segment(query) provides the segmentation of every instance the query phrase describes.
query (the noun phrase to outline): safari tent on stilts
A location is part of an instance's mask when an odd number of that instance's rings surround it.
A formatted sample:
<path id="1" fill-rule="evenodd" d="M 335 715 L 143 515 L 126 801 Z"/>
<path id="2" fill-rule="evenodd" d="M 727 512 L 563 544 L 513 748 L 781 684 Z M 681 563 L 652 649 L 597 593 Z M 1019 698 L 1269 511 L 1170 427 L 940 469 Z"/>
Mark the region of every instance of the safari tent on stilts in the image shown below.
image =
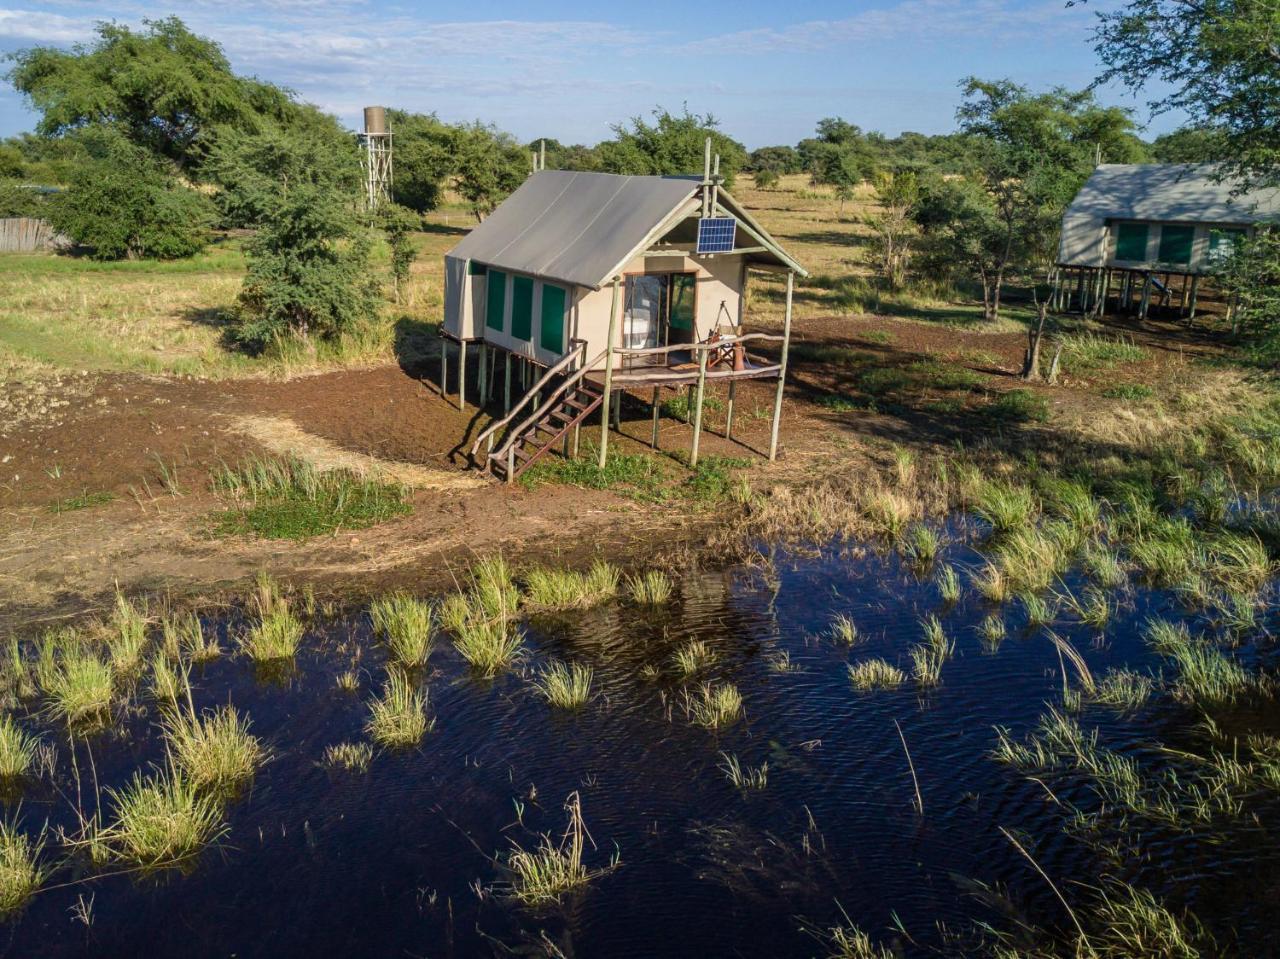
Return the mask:
<path id="1" fill-rule="evenodd" d="M 723 188 L 708 146 L 704 176 L 626 176 L 598 173 L 538 170 L 446 256 L 446 287 L 441 374 L 442 392 L 448 394 L 450 354 L 456 355 L 456 385 L 460 409 L 465 405 L 468 348 L 479 349 L 477 399 L 482 407 L 501 398 L 503 415 L 478 435 L 470 451 L 486 471 L 510 482 L 554 448 L 576 457 L 581 427 L 599 422 L 598 462 L 602 469 L 607 461 L 611 420 L 616 428 L 622 392 L 637 391 L 653 408 L 652 445 L 658 447 L 662 390 L 689 389 L 693 432 L 690 463 L 696 467 L 707 385 L 721 380 L 729 384 L 725 435 L 731 439 L 736 382 L 745 379 L 776 380 L 768 457 L 776 456 L 791 326 L 793 278 L 806 272 Z M 783 273 L 787 281 L 782 334 L 745 331 L 745 286 L 752 271 Z M 767 343 L 777 344 L 776 356 L 763 357 L 754 352 Z"/>

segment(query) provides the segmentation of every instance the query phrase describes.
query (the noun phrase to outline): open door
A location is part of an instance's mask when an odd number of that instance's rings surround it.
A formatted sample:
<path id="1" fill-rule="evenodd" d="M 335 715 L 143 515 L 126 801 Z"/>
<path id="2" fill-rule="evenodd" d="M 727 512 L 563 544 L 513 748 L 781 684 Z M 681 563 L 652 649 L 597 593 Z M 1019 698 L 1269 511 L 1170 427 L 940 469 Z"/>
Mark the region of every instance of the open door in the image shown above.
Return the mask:
<path id="1" fill-rule="evenodd" d="M 622 346 L 633 350 L 690 342 L 696 338 L 695 306 L 696 288 L 696 273 L 656 273 L 628 275 L 625 283 Z M 649 362 L 662 363 L 662 356 L 656 356 Z M 647 359 L 638 357 L 633 360 L 641 364 Z"/>

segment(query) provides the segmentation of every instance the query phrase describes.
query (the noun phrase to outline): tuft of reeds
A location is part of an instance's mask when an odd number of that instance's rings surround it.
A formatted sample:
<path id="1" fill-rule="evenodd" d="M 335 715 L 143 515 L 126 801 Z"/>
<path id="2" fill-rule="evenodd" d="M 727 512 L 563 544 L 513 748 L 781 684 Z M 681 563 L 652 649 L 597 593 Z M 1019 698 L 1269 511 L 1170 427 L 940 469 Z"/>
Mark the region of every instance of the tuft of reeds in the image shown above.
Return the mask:
<path id="1" fill-rule="evenodd" d="M 705 642 L 701 640 L 691 640 L 675 652 L 674 659 L 677 670 L 685 677 L 692 676 L 714 664 L 718 658 L 716 652 Z"/>
<path id="2" fill-rule="evenodd" d="M 1223 588 L 1233 593 L 1253 594 L 1267 584 L 1276 572 L 1276 565 L 1272 560 L 1266 546 L 1255 534 L 1222 533 L 1211 544 L 1208 572 Z"/>
<path id="3" fill-rule="evenodd" d="M 533 683 L 535 691 L 551 706 L 570 711 L 582 709 L 590 701 L 594 674 L 592 667 L 582 663 L 567 663 L 556 661 L 549 664 L 539 672 Z"/>
<path id="4" fill-rule="evenodd" d="M 406 749 L 417 745 L 428 731 L 434 727 L 434 720 L 428 718 L 426 713 L 427 699 L 425 692 L 415 687 L 408 677 L 394 669 L 389 674 L 381 696 L 370 703 L 370 717 L 366 724 L 366 730 L 374 740 L 385 747 L 397 749 Z"/>
<path id="5" fill-rule="evenodd" d="M 79 731 L 99 729 L 109 722 L 114 688 L 114 675 L 110 664 L 82 648 L 72 647 L 56 658 L 37 665 L 39 683 L 48 700 L 47 709 L 54 718 Z"/>
<path id="6" fill-rule="evenodd" d="M 857 625 L 849 615 L 841 613 L 834 617 L 828 630 L 833 639 L 842 644 L 851 647 L 858 644 L 861 640 Z"/>
<path id="7" fill-rule="evenodd" d="M 455 638 L 455 648 L 474 671 L 484 676 L 491 677 L 513 665 L 520 657 L 523 646 L 522 636 L 516 627 L 505 619 L 466 620 Z"/>
<path id="8" fill-rule="evenodd" d="M 1005 623 L 1001 617 L 994 615 L 987 615 L 977 629 L 984 648 L 989 653 L 995 653 L 1007 635 Z"/>
<path id="9" fill-rule="evenodd" d="M 1172 660 L 1177 670 L 1174 691 L 1179 698 L 1193 702 L 1208 704 L 1230 703 L 1241 697 L 1255 693 L 1263 687 L 1263 681 L 1237 662 L 1206 641 L 1192 638 L 1184 625 L 1171 623 L 1165 620 L 1156 620 L 1147 624 L 1146 633 L 1147 642 L 1155 651 Z"/>
<path id="10" fill-rule="evenodd" d="M 521 902 L 530 906 L 559 901 L 563 896 L 583 887 L 602 872 L 589 870 L 583 860 L 585 844 L 589 839 L 582 813 L 579 794 L 575 791 L 566 800 L 565 807 L 569 820 L 565 831 L 558 842 L 552 840 L 550 834 L 543 834 L 535 850 L 526 850 L 513 842 L 513 848 L 507 855 L 505 864 L 510 874 L 512 894 Z M 611 868 L 618 863 L 616 855 L 611 863 Z"/>
<path id="11" fill-rule="evenodd" d="M 721 752 L 722 762 L 717 766 L 725 775 L 727 780 L 739 790 L 744 791 L 764 789 L 767 785 L 768 773 L 768 765 L 767 761 L 756 767 L 742 764 L 736 755 Z"/>
<path id="12" fill-rule="evenodd" d="M 939 569 L 935 580 L 938 588 L 940 597 L 945 605 L 953 605 L 958 602 L 962 591 L 962 587 L 954 566 L 948 565 L 943 565 Z"/>
<path id="13" fill-rule="evenodd" d="M 874 533 L 883 537 L 891 544 L 899 542 L 906 531 L 915 511 L 915 504 L 911 499 L 901 493 L 885 490 L 877 490 L 867 495 L 862 504 L 862 510 Z"/>
<path id="14" fill-rule="evenodd" d="M 1184 518 L 1171 519 L 1157 516 L 1133 534 L 1128 544 L 1128 554 L 1148 581 L 1158 586 L 1172 586 L 1190 579 L 1205 562 L 1197 534 Z"/>
<path id="15" fill-rule="evenodd" d="M 225 833 L 221 807 L 215 797 L 200 790 L 173 765 L 148 777 L 136 772 L 132 781 L 123 788 L 106 790 L 114 808 L 114 819 L 111 825 L 100 829 L 90 840 L 86 840 L 121 862 L 147 871 L 186 866 L 208 845 Z"/>
<path id="16" fill-rule="evenodd" d="M 1068 591 L 1063 593 L 1059 597 L 1069 610 L 1083 623 L 1101 629 L 1109 622 L 1112 611 L 1109 599 L 1104 591 L 1096 587 L 1091 586 L 1085 588 L 1078 596 Z"/>
<path id="17" fill-rule="evenodd" d="M 1008 600 L 1012 591 L 1011 586 L 1000 567 L 988 561 L 981 569 L 971 575 L 971 582 L 980 595 L 989 602 L 997 604 L 1002 604 Z"/>
<path id="18" fill-rule="evenodd" d="M 869 659 L 847 666 L 850 681 L 855 689 L 866 691 L 880 689 L 895 689 L 904 683 L 907 677 L 902 670 L 882 659 Z"/>
<path id="19" fill-rule="evenodd" d="M 876 945 L 866 933 L 855 925 L 850 924 L 831 927 L 822 932 L 814 932 L 815 937 L 825 945 L 827 959 L 895 959 L 895 953 L 886 947 Z"/>
<path id="20" fill-rule="evenodd" d="M 370 613 L 374 631 L 385 638 L 389 657 L 391 661 L 407 669 L 422 668 L 427 662 L 433 646 L 432 611 L 429 604 L 402 593 L 398 593 L 392 596 L 379 599 L 371 604 Z"/>
<path id="21" fill-rule="evenodd" d="M 124 677 L 136 675 L 142 667 L 145 657 L 148 619 L 145 608 L 136 605 L 117 590 L 112 617 L 108 627 L 106 643 L 111 666 L 117 675 Z"/>
<path id="22" fill-rule="evenodd" d="M 0 790 L 14 786 L 28 778 L 35 764 L 40 741 L 38 737 L 27 732 L 7 713 L 0 720 Z"/>
<path id="23" fill-rule="evenodd" d="M 1057 612 L 1056 603 L 1052 603 L 1036 593 L 1023 593 L 1018 596 L 1027 619 L 1027 627 L 1038 628 L 1049 625 L 1054 622 Z"/>
<path id="24" fill-rule="evenodd" d="M 585 573 L 572 570 L 537 567 L 528 571 L 524 578 L 524 601 L 534 608 L 556 609 L 575 608 L 594 606 L 615 596 L 620 586 L 621 574 L 618 568 L 606 562 L 597 560 Z"/>
<path id="25" fill-rule="evenodd" d="M 151 694 L 162 712 L 171 714 L 178 710 L 183 692 L 186 676 L 181 665 L 176 665 L 163 655 L 157 655 L 153 657 L 151 673 Z"/>
<path id="26" fill-rule="evenodd" d="M 986 480 L 979 485 L 969 506 L 969 510 L 990 525 L 995 534 L 1006 534 L 1030 526 L 1037 512 L 1036 501 L 1030 489 L 996 480 Z"/>
<path id="27" fill-rule="evenodd" d="M 163 624 L 166 650 L 176 648 L 179 655 L 184 656 L 194 663 L 208 662 L 221 656 L 223 652 L 215 636 L 207 635 L 197 614 L 193 611 L 164 618 Z"/>
<path id="28" fill-rule="evenodd" d="M 703 683 L 693 695 L 686 693 L 685 703 L 687 714 L 695 724 L 711 729 L 718 729 L 734 722 L 743 714 L 743 700 L 737 687 L 730 683 L 715 684 Z"/>
<path id="29" fill-rule="evenodd" d="M 789 651 L 782 650 L 765 657 L 772 672 L 784 674 L 803 671 L 804 667 L 797 663 L 793 662 Z"/>
<path id="30" fill-rule="evenodd" d="M 7 919 L 19 914 L 44 883 L 51 871 L 41 860 L 45 842 L 44 831 L 34 840 L 21 830 L 16 819 L 0 821 L 0 918 Z"/>
<path id="31" fill-rule="evenodd" d="M 176 710 L 166 724 L 166 735 L 174 762 L 187 781 L 202 793 L 212 795 L 222 802 L 236 798 L 253 778 L 265 757 L 265 751 L 259 739 L 251 734 L 249 718 L 240 716 L 233 705 L 225 705 L 197 717 L 190 703 L 190 691 L 187 687 L 188 707 L 186 711 Z"/>
<path id="32" fill-rule="evenodd" d="M 948 639 L 940 620 L 935 616 L 930 615 L 921 622 L 925 642 L 913 646 L 910 651 L 912 663 L 912 675 L 919 686 L 933 686 L 940 683 L 942 668 L 945 663 L 954 653 L 954 643 Z"/>
<path id="33" fill-rule="evenodd" d="M 341 672 L 336 676 L 335 683 L 338 688 L 344 692 L 353 693 L 359 690 L 361 683 L 359 671 L 353 668 Z"/>
<path id="34" fill-rule="evenodd" d="M 270 603 L 260 603 L 259 619 L 238 642 L 251 661 L 264 665 L 278 665 L 278 663 L 291 662 L 302 642 L 302 623 L 289 608 L 288 600 L 276 596 Z"/>
<path id="35" fill-rule="evenodd" d="M 344 742 L 327 746 L 323 755 L 322 764 L 325 768 L 342 770 L 363 773 L 369 768 L 373 757 L 373 748 L 367 743 Z"/>
<path id="36" fill-rule="evenodd" d="M 919 570 L 926 570 L 933 565 L 941 549 L 941 538 L 935 530 L 923 524 L 916 524 L 908 530 L 902 545 L 902 551 L 912 565 Z"/>
<path id="37" fill-rule="evenodd" d="M 1127 570 L 1117 555 L 1104 545 L 1097 543 L 1086 545 L 1083 557 L 1083 567 L 1086 573 L 1100 586 L 1107 589 L 1118 589 L 1126 584 L 1128 577 Z"/>
<path id="38" fill-rule="evenodd" d="M 1097 684 L 1092 697 L 1094 701 L 1114 708 L 1124 712 L 1132 712 L 1141 708 L 1149 700 L 1154 688 L 1153 680 L 1149 676 L 1120 668 L 1108 670 Z"/>
<path id="39" fill-rule="evenodd" d="M 468 596 L 473 613 L 490 619 L 509 618 L 516 614 L 519 603 L 519 594 L 515 584 L 512 569 L 502 554 L 493 554 L 475 563 L 470 572 L 470 587 Z"/>
<path id="40" fill-rule="evenodd" d="M 670 577 L 662 570 L 650 570 L 640 574 L 627 576 L 625 581 L 628 594 L 633 601 L 639 604 L 655 606 L 664 604 L 670 600 L 674 590 L 674 585 Z"/>

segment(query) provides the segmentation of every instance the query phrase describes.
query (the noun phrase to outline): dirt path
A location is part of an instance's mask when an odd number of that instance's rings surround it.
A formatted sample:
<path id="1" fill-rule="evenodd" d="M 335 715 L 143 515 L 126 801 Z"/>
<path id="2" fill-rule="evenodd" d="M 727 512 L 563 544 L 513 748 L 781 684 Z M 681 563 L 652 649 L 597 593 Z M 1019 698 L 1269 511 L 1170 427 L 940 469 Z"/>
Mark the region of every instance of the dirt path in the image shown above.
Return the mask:
<path id="1" fill-rule="evenodd" d="M 525 561 L 536 557 L 578 559 L 599 553 L 642 560 L 655 549 L 698 544 L 713 516 L 682 505 L 644 505 L 611 493 L 548 484 L 533 490 L 495 485 L 467 468 L 465 450 L 487 419 L 441 398 L 432 380 L 391 364 L 280 380 L 215 381 L 124 375 L 62 376 L 57 387 L 6 382 L 3 408 L 24 413 L 0 418 L 0 626 L 45 619 L 101 603 L 114 587 L 207 594 L 241 584 L 259 570 L 340 590 L 377 589 L 389 583 L 425 588 L 446 580 L 475 554 L 501 548 Z M 943 450 L 991 431 L 980 407 L 1002 391 L 1024 385 L 1014 378 L 1025 339 L 1019 334 L 974 332 L 882 318 L 810 320 L 799 324 L 785 403 L 782 458 L 773 465 L 764 460 L 774 388 L 769 382 L 740 384 L 733 443 L 722 438 L 723 409 L 708 409 L 701 450 L 751 463 L 746 474 L 755 488 L 867 468 L 867 457 L 891 444 Z M 378 473 L 412 488 L 413 513 L 374 528 L 295 543 L 209 537 L 208 515 L 226 503 L 209 490 L 210 472 L 251 456 L 299 456 L 319 466 Z M 860 370 L 945 361 L 977 374 L 981 386 L 952 394 L 926 388 L 919 395 L 866 399 L 854 410 L 833 406 L 832 398 L 860 388 Z M 647 450 L 650 423 L 648 405 L 636 396 L 624 404 L 623 437 L 610 446 L 621 452 Z M 1104 403 L 1095 390 L 1070 382 L 1042 392 L 1054 410 L 1081 415 Z M 664 451 L 688 450 L 690 427 L 664 416 L 661 444 Z M 1161 365 L 1182 362 L 1182 352 L 1160 347 L 1140 375 L 1155 379 Z M 62 509 L 87 493 L 94 504 L 82 509 Z M 849 369 L 849 356 L 868 366 Z"/>

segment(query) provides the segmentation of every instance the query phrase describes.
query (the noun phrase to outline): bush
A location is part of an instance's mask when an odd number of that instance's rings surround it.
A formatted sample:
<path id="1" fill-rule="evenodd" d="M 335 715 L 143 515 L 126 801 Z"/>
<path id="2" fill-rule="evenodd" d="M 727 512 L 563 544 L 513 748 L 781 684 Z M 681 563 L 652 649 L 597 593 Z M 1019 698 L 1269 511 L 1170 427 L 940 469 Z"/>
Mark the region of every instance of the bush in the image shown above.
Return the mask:
<path id="1" fill-rule="evenodd" d="M 248 266 L 230 336 L 234 342 L 256 352 L 275 342 L 294 337 L 305 339 L 312 335 L 328 339 L 353 330 L 378 312 L 378 287 L 369 267 L 369 242 L 334 192 L 308 183 L 292 190 L 271 219 L 247 246 Z"/>
<path id="2" fill-rule="evenodd" d="M 95 145 L 95 157 L 74 173 L 66 190 L 48 199 L 48 218 L 56 229 L 78 243 L 91 248 L 93 257 L 102 260 L 153 258 L 174 259 L 193 255 L 205 246 L 213 216 L 212 204 L 205 196 L 181 184 L 167 163 L 119 138 Z"/>

